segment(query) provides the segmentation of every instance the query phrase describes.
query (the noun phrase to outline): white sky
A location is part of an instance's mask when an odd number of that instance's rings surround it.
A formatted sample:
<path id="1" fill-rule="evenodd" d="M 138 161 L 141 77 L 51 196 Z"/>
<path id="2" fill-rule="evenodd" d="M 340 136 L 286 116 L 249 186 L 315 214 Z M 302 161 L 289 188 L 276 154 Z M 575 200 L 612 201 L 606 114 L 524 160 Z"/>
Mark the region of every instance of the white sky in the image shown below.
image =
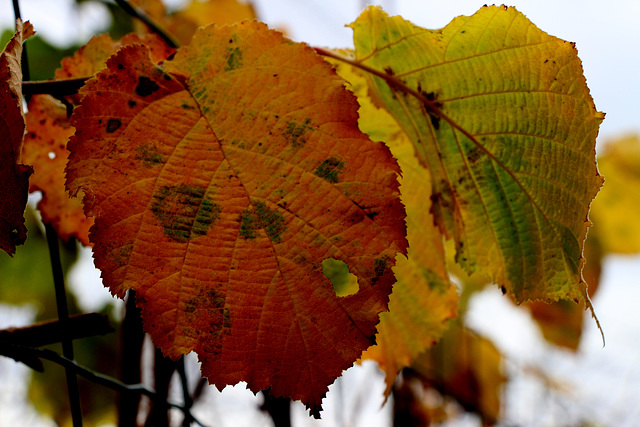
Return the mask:
<path id="1" fill-rule="evenodd" d="M 640 0 L 631 0 L 511 0 L 508 5 L 515 6 L 546 32 L 569 41 L 576 42 L 591 92 L 598 109 L 608 114 L 601 128 L 601 140 L 640 129 L 640 102 L 635 101 L 640 93 L 640 80 L 636 77 L 640 66 L 640 52 L 637 46 L 640 39 Z M 255 4 L 262 19 L 272 26 L 286 28 L 289 35 L 296 40 L 319 46 L 347 47 L 352 45 L 352 33 L 344 25 L 355 20 L 365 2 L 357 0 L 255 0 Z M 38 32 L 55 44 L 66 45 L 77 39 L 88 39 L 96 29 L 104 28 L 104 5 L 91 2 L 82 3 L 78 10 L 73 8 L 74 0 L 51 0 L 21 0 L 22 15 L 31 21 Z M 390 14 L 399 14 L 417 24 L 429 28 L 439 28 L 446 25 L 455 16 L 472 14 L 485 4 L 486 0 L 389 0 L 372 2 L 382 5 Z M 5 27 L 12 25 L 13 14 L 10 0 L 0 0 L 0 26 Z M 169 0 L 173 5 L 183 0 Z"/>

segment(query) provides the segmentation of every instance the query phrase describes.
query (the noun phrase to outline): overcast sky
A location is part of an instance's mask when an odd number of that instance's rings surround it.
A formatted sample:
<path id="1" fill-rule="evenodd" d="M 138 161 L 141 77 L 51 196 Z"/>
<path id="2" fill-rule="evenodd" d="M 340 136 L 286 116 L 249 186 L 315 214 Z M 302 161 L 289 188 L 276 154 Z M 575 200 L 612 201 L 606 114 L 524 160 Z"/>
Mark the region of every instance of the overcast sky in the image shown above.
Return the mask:
<path id="1" fill-rule="evenodd" d="M 599 110 L 606 112 L 607 116 L 601 128 L 601 140 L 633 131 L 640 131 L 640 80 L 637 76 L 640 64 L 640 51 L 637 46 L 640 39 L 640 0 L 610 0 L 606 2 L 593 0 L 513 0 L 508 3 L 523 12 L 541 29 L 551 34 L 576 43 L 592 95 Z M 292 38 L 317 46 L 348 47 L 352 45 L 350 29 L 343 26 L 355 20 L 365 2 L 359 0 L 255 0 L 255 4 L 261 18 L 270 25 L 285 28 Z M 57 45 L 64 45 L 78 39 L 88 39 L 95 31 L 106 28 L 104 5 L 90 2 L 82 3 L 80 13 L 73 9 L 74 0 L 21 0 L 23 16 L 31 21 L 39 33 Z M 446 25 L 455 16 L 472 14 L 485 4 L 486 0 L 389 0 L 373 2 L 383 6 L 390 14 L 399 14 L 417 24 L 429 28 L 439 28 Z M 0 0 L 0 25 L 7 27 L 12 25 L 12 0 Z M 170 0 L 169 3 L 178 4 L 184 0 Z"/>

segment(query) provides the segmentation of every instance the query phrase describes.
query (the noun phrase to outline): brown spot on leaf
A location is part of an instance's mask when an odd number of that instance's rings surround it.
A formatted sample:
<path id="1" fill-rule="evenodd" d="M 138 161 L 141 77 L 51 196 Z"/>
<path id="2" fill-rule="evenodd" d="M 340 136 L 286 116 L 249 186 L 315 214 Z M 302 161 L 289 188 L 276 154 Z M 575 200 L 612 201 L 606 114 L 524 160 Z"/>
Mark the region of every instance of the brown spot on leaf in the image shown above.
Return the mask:
<path id="1" fill-rule="evenodd" d="M 116 119 L 109 119 L 106 129 L 107 133 L 112 133 L 114 132 L 121 127 L 122 124 L 120 120 Z"/>
<path id="2" fill-rule="evenodd" d="M 135 90 L 136 94 L 142 97 L 147 97 L 155 92 L 160 89 L 157 83 L 145 76 L 140 76 L 138 80 L 138 84 Z"/>

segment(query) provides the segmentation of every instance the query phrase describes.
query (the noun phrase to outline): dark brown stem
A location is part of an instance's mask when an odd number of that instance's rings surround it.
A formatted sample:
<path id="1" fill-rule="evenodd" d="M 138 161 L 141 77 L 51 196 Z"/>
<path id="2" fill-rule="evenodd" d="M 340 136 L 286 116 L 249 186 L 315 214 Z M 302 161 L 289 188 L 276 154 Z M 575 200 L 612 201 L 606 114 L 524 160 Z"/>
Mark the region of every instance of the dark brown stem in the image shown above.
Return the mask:
<path id="1" fill-rule="evenodd" d="M 29 96 L 37 94 L 49 94 L 57 98 L 58 97 L 77 94 L 79 89 L 85 84 L 89 77 L 85 77 L 81 78 L 53 80 L 29 81 L 23 81 L 23 93 L 25 96 Z"/>
<path id="2" fill-rule="evenodd" d="M 86 313 L 72 316 L 69 317 L 65 327 L 60 320 L 42 322 L 19 328 L 11 328 L 0 331 L 0 340 L 8 343 L 33 347 L 39 347 L 68 340 L 83 338 L 98 335 L 103 335 L 114 331 L 107 317 L 98 313 Z"/>
<path id="3" fill-rule="evenodd" d="M 291 399 L 286 397 L 273 397 L 268 390 L 263 390 L 262 393 L 265 400 L 261 408 L 263 410 L 268 412 L 272 419 L 275 427 L 291 427 L 291 418 L 290 413 Z"/>
<path id="4" fill-rule="evenodd" d="M 69 317 L 64 280 L 64 275 L 62 270 L 57 233 L 50 224 L 45 223 L 45 228 L 53 274 L 56 300 L 60 328 L 65 331 L 65 335 L 68 336 L 69 324 Z M 78 385 L 76 374 L 70 369 L 65 369 L 68 389 L 70 405 L 73 427 L 82 427 L 82 415 Z M 73 345 L 71 339 L 67 338 L 62 340 L 63 356 L 70 360 L 74 359 Z"/>
<path id="5" fill-rule="evenodd" d="M 177 369 L 181 382 L 183 393 L 184 405 L 186 409 L 190 409 L 193 405 L 193 400 L 190 394 L 188 385 L 188 381 L 186 376 L 185 363 L 184 357 L 180 357 L 182 358 L 178 361 Z M 183 427 L 187 427 L 191 425 L 193 421 L 189 413 L 185 413 L 185 417 L 183 421 Z"/>
<path id="6" fill-rule="evenodd" d="M 180 44 L 177 39 L 167 32 L 156 22 L 144 12 L 132 6 L 125 0 L 115 0 L 118 5 L 129 15 L 140 20 L 149 27 L 151 31 L 155 33 L 165 41 L 169 47 L 178 48 Z"/>
<path id="7" fill-rule="evenodd" d="M 123 383 L 130 384 L 136 384 L 141 382 L 141 357 L 144 338 L 140 309 L 135 305 L 135 290 L 129 290 L 126 301 L 126 311 L 124 319 L 121 326 L 121 379 Z M 129 393 L 121 393 L 118 400 L 119 412 L 119 427 L 136 427 L 136 423 L 140 399 L 140 395 L 133 396 Z"/>
<path id="8" fill-rule="evenodd" d="M 106 387 L 117 392 L 144 395 L 161 406 L 179 409 L 185 413 L 189 411 L 182 406 L 162 399 L 156 392 L 147 388 L 142 384 L 125 384 L 111 377 L 97 373 L 84 367 L 79 365 L 74 361 L 67 358 L 49 349 L 42 349 L 20 346 L 7 343 L 1 350 L 9 349 L 11 353 L 18 354 L 22 357 L 40 358 L 51 361 L 70 370 L 92 382 Z M 202 423 L 193 417 L 193 415 L 189 415 L 194 422 L 199 425 L 205 427 Z"/>
<path id="9" fill-rule="evenodd" d="M 168 407 L 162 403 L 167 400 L 170 381 L 173 374 L 177 368 L 177 363 L 168 358 L 163 356 L 160 350 L 156 348 L 155 353 L 154 375 L 155 377 L 156 400 L 152 402 L 152 407 L 149 416 L 145 425 L 149 427 L 169 427 L 169 420 Z"/>

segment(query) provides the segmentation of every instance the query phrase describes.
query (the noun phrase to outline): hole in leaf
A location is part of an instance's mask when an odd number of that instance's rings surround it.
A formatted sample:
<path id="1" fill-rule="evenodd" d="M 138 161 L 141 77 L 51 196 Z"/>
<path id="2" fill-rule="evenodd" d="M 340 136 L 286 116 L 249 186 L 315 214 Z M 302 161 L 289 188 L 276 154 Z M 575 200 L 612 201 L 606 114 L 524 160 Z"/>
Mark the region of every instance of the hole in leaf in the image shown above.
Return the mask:
<path id="1" fill-rule="evenodd" d="M 49 159 L 55 159 L 56 157 L 56 153 L 52 151 L 48 152 L 48 155 Z"/>
<path id="2" fill-rule="evenodd" d="M 327 258 L 322 261 L 321 265 L 324 276 L 330 280 L 333 286 L 336 296 L 343 297 L 357 293 L 359 289 L 358 286 L 357 277 L 349 271 L 347 264 L 345 262 L 331 258 Z"/>

